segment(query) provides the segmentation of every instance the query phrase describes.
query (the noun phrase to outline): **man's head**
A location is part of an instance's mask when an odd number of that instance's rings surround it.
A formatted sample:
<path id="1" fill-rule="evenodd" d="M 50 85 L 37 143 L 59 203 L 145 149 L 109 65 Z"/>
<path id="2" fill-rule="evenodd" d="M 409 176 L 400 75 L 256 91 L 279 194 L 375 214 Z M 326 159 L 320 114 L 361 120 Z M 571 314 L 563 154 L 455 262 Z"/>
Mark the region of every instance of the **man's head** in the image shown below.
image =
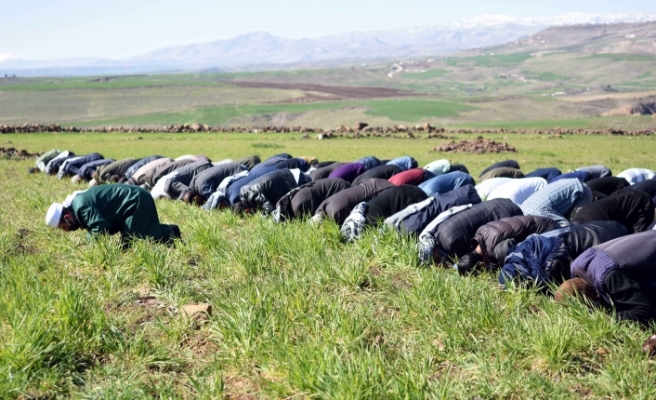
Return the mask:
<path id="1" fill-rule="evenodd" d="M 485 264 L 483 255 L 475 251 L 465 255 L 459 259 L 457 264 L 459 275 L 467 275 L 475 272 L 481 269 L 484 269 L 486 265 Z"/>
<path id="2" fill-rule="evenodd" d="M 182 201 L 188 204 L 194 204 L 198 206 L 200 206 L 204 204 L 205 203 L 205 199 L 195 192 L 196 191 L 189 190 L 184 193 L 182 197 Z"/>
<path id="3" fill-rule="evenodd" d="M 244 214 L 251 213 L 251 210 L 242 202 L 238 202 L 233 205 L 232 208 L 233 213 L 240 216 Z"/>
<path id="4" fill-rule="evenodd" d="M 442 249 L 437 246 L 433 246 L 432 256 L 433 260 L 436 265 L 444 264 L 448 260 L 448 256 Z"/>
<path id="5" fill-rule="evenodd" d="M 580 295 L 588 299 L 593 302 L 597 302 L 599 299 L 598 293 L 590 283 L 579 277 L 575 277 L 566 281 L 559 287 L 554 296 L 556 303 L 564 303 L 568 297 L 573 296 Z"/>
<path id="6" fill-rule="evenodd" d="M 119 181 L 120 177 L 119 175 L 115 174 L 116 175 L 111 175 L 108 180 L 109 182 L 113 183 L 117 183 Z"/>
<path id="7" fill-rule="evenodd" d="M 49 208 L 46 214 L 45 221 L 47 225 L 53 228 L 58 228 L 68 232 L 76 230 L 80 228 L 80 226 L 73 214 L 69 209 L 58 203 L 53 203 Z"/>
<path id="8" fill-rule="evenodd" d="M 41 171 L 37 168 L 35 168 L 33 167 L 28 169 L 28 173 L 33 174 L 38 173 Z"/>

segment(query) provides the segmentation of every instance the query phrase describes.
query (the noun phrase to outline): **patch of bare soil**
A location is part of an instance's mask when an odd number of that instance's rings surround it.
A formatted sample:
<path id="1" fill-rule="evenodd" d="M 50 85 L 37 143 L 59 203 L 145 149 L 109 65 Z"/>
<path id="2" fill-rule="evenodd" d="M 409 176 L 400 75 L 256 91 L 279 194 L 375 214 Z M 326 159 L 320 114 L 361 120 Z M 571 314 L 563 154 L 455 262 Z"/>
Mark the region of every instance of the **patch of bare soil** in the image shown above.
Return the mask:
<path id="1" fill-rule="evenodd" d="M 0 157 L 4 158 L 15 159 L 23 159 L 34 158 L 40 156 L 40 153 L 30 153 L 26 150 L 19 150 L 13 147 L 4 148 L 6 147 L 0 147 Z"/>
<path id="2" fill-rule="evenodd" d="M 35 254 L 35 249 L 30 244 L 28 240 L 30 235 L 32 234 L 32 231 L 28 229 L 19 229 L 16 234 L 15 238 L 16 244 L 16 250 L 18 254 Z"/>
<path id="3" fill-rule="evenodd" d="M 479 136 L 478 138 L 469 140 L 463 140 L 458 142 L 452 141 L 446 144 L 434 147 L 431 151 L 436 151 L 454 153 L 467 153 L 480 154 L 491 153 L 512 152 L 516 152 L 515 147 L 507 144 L 485 139 Z"/>
<path id="4" fill-rule="evenodd" d="M 259 398 L 256 394 L 257 390 L 256 386 L 251 381 L 244 377 L 233 375 L 223 375 L 224 386 L 224 398 L 238 400 L 249 400 Z"/>
<path id="5" fill-rule="evenodd" d="M 323 96 L 313 93 L 303 93 L 304 96 L 291 99 L 280 101 L 280 103 L 310 103 L 314 102 L 335 101 L 343 99 L 340 96 L 330 95 Z"/>
<path id="6" fill-rule="evenodd" d="M 621 106 L 623 107 L 616 108 L 603 114 L 605 116 L 618 116 L 641 115 L 652 115 L 656 114 L 656 102 L 641 102 L 636 104 Z"/>
<path id="7" fill-rule="evenodd" d="M 216 353 L 218 349 L 216 345 L 211 341 L 207 338 L 201 335 L 197 335 L 185 338 L 180 344 L 181 347 L 186 348 L 192 351 L 197 358 L 201 359 L 205 359 L 210 358 Z"/>
<path id="8" fill-rule="evenodd" d="M 367 87 L 334 86 L 326 85 L 299 83 L 252 82 L 248 81 L 225 81 L 235 86 L 244 88 L 267 89 L 296 90 L 319 93 L 326 93 L 333 96 L 333 100 L 354 99 L 383 98 L 413 96 L 421 96 L 421 94 L 411 91 L 387 88 Z M 325 101 L 326 97 L 315 95 L 307 94 L 299 99 L 305 99 L 305 102 L 312 101 Z"/>

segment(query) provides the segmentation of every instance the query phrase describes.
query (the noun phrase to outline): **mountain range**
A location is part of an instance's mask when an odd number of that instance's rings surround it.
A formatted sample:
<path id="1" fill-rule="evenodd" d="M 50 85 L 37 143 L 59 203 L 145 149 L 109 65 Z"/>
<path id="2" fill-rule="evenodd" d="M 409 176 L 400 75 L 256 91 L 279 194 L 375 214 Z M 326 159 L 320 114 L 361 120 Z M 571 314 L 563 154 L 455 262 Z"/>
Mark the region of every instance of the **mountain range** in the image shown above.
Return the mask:
<path id="1" fill-rule="evenodd" d="M 289 68 L 299 65 L 351 63 L 367 60 L 377 60 L 446 55 L 469 49 L 494 46 L 515 41 L 551 27 L 587 24 L 606 24 L 656 21 L 656 14 L 612 14 L 594 15 L 577 13 L 545 18 L 519 18 L 500 15 L 485 15 L 469 20 L 432 27 L 423 27 L 371 32 L 356 32 L 310 39 L 288 39 L 275 36 L 267 32 L 255 32 L 242 35 L 226 40 L 164 48 L 140 56 L 118 60 L 91 58 L 84 58 L 53 60 L 36 60 L 20 59 L 0 53 L 0 74 L 16 74 L 22 76 L 53 75 L 89 75 L 176 71 L 221 70 Z"/>

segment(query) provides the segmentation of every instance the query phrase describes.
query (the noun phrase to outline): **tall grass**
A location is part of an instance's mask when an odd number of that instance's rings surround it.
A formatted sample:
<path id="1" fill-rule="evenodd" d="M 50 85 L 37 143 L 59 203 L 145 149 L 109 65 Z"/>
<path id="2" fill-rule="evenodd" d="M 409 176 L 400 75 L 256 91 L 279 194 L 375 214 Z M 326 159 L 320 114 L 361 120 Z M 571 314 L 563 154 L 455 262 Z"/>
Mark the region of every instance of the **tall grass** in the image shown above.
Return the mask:
<path id="1" fill-rule="evenodd" d="M 494 275 L 462 278 L 453 270 L 418 266 L 414 241 L 389 230 L 368 230 L 358 243 L 342 243 L 337 226 L 329 222 L 315 227 L 303 220 L 278 224 L 257 214 L 243 219 L 226 212 L 207 212 L 178 202 L 158 201 L 161 220 L 180 224 L 184 239 L 171 248 L 143 240 L 124 252 L 116 237 L 87 242 L 83 233 L 66 233 L 45 228 L 42 220 L 48 205 L 79 187 L 51 177 L 26 175 L 28 161 L 0 161 L 0 398 L 249 398 L 581 398 L 654 398 L 656 391 L 652 364 L 639 349 L 649 332 L 631 323 L 616 323 L 612 316 L 573 300 L 564 306 L 530 288 L 499 289 Z M 215 160 L 247 154 L 256 135 L 225 136 L 223 141 L 211 140 L 212 136 L 192 135 L 183 140 L 150 139 L 126 142 L 130 135 L 49 135 L 13 136 L 14 146 L 34 151 L 66 145 L 81 153 L 100 148 L 106 156 L 119 157 L 127 153 L 176 155 L 201 149 Z M 564 160 L 563 169 L 610 160 L 613 170 L 628 164 L 652 168 L 653 138 L 568 138 L 558 141 L 523 137 L 509 141 L 522 151 L 513 156 L 526 168 L 552 162 L 552 152 Z M 417 150 L 433 145 L 427 141 L 369 140 L 301 141 L 277 135 L 290 153 L 345 160 L 373 154 L 383 157 L 409 153 L 424 162 L 441 156 Z M 213 314 L 206 324 L 196 324 L 178 310 L 181 305 L 202 302 L 213 304 Z M 458 156 L 476 175 L 484 166 L 507 156 Z M 262 157 L 278 150 L 261 148 Z"/>

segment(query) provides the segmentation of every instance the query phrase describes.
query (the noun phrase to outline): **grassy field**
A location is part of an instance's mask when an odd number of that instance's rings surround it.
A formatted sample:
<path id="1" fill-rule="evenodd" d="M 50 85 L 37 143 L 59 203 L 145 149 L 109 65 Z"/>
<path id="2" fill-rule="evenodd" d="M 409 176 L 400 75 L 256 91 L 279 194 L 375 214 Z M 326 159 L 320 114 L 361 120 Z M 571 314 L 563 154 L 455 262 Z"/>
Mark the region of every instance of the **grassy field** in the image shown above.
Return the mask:
<path id="1" fill-rule="evenodd" d="M 368 231 L 359 243 L 342 244 L 336 224 L 326 223 L 316 228 L 303 221 L 278 225 L 258 215 L 240 219 L 227 212 L 208 212 L 176 202 L 157 201 L 161 220 L 180 225 L 185 239 L 173 248 L 142 241 L 124 253 L 114 237 L 88 243 L 81 232 L 68 234 L 44 228 L 43 217 L 48 205 L 79 188 L 67 180 L 27 173 L 30 161 L 0 160 L 0 397 L 5 398 L 261 398 L 619 398 L 655 398 L 654 364 L 640 352 L 641 343 L 651 332 L 632 324 L 615 322 L 611 316 L 574 302 L 562 307 L 531 289 L 499 290 L 494 275 L 463 279 L 452 269 L 418 267 L 414 242 L 391 232 Z M 446 140 L 405 139 L 309 140 L 293 135 L 38 134 L 0 136 L 4 144 L 31 151 L 69 148 L 79 153 L 98 151 L 107 157 L 203 153 L 216 160 L 248 154 L 271 155 L 282 151 L 297 155 L 312 155 L 321 159 L 349 160 L 372 154 L 384 158 L 410 154 L 422 164 L 445 156 L 427 151 Z M 630 166 L 655 168 L 656 138 L 565 136 L 562 140 L 529 135 L 505 137 L 497 135 L 487 137 L 510 142 L 520 153 L 509 155 L 447 155 L 451 161 L 465 163 L 476 177 L 485 166 L 508 157 L 517 159 L 525 172 L 540 166 L 556 166 L 563 170 L 602 162 L 617 172 Z M 212 303 L 214 315 L 200 328 L 178 311 L 181 305 L 198 302 Z"/>
<path id="2" fill-rule="evenodd" d="M 342 102 L 318 103 L 250 105 L 211 107 L 190 110 L 185 112 L 161 114 L 150 114 L 131 117 L 72 124 L 78 126 L 119 125 L 135 125 L 140 126 L 170 124 L 182 124 L 200 121 L 213 126 L 226 124 L 230 119 L 253 115 L 298 114 L 328 110 L 339 112 L 343 109 L 362 109 L 366 115 L 389 118 L 391 120 L 398 120 L 416 122 L 427 116 L 438 117 L 451 117 L 456 116 L 458 112 L 473 109 L 473 107 L 445 101 L 412 99 L 410 100 L 378 100 Z"/>

